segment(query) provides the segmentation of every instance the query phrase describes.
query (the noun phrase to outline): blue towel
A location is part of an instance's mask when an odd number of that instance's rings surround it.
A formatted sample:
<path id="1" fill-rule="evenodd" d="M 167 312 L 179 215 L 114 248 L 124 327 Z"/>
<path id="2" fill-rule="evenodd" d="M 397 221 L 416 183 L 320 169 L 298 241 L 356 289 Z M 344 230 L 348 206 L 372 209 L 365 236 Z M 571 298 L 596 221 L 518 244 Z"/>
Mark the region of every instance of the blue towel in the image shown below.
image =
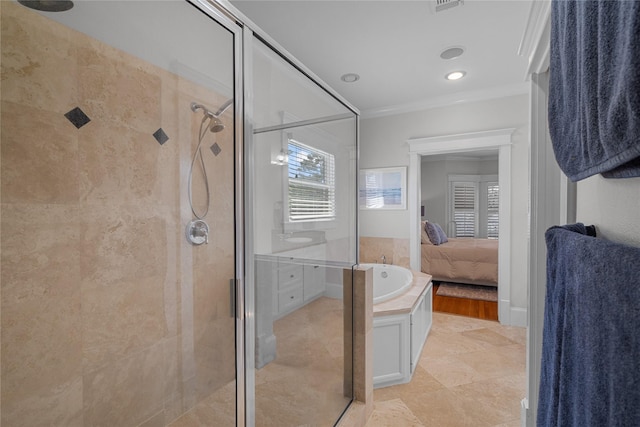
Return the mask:
<path id="1" fill-rule="evenodd" d="M 640 249 L 594 237 L 582 223 L 550 228 L 545 234 L 548 252 L 547 261 L 547 283 L 544 320 L 540 385 L 537 421 L 538 426 L 579 427 L 640 426 Z"/>
<path id="2" fill-rule="evenodd" d="M 551 9 L 550 82 L 548 112 L 550 134 L 557 161 L 564 173 L 574 182 L 599 173 L 608 178 L 640 177 L 640 2 L 613 0 L 602 1 L 582 0 L 553 0 Z"/>

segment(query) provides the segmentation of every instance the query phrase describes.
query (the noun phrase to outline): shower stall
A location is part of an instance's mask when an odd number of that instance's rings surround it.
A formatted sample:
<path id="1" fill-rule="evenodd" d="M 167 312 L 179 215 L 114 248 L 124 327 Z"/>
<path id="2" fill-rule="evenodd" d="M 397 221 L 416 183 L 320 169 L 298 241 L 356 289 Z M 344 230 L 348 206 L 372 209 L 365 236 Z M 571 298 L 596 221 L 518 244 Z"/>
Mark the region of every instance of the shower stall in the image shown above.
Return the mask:
<path id="1" fill-rule="evenodd" d="M 351 311 L 342 284 L 342 272 L 357 262 L 356 181 L 358 113 L 225 1 L 189 0 L 135 1 L 0 1 L 1 58 L 0 211 L 0 424 L 4 426 L 201 426 L 334 425 L 352 401 Z"/>

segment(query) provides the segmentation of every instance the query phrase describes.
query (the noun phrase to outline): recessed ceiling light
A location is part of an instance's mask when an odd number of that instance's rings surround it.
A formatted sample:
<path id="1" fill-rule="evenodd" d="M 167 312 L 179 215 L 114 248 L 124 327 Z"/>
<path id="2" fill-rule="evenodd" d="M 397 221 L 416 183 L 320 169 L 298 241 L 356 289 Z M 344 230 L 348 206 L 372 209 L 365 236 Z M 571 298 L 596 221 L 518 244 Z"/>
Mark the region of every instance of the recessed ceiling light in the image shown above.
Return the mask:
<path id="1" fill-rule="evenodd" d="M 463 47 L 459 46 L 453 46 L 455 47 L 450 47 L 444 50 L 440 53 L 440 57 L 443 59 L 448 60 L 457 58 L 461 56 L 464 52 L 465 51 Z"/>
<path id="2" fill-rule="evenodd" d="M 445 79 L 450 80 L 456 80 L 460 79 L 466 75 L 466 72 L 464 71 L 454 71 L 445 75 Z"/>
<path id="3" fill-rule="evenodd" d="M 357 81 L 361 78 L 360 77 L 358 74 L 352 73 L 348 73 L 341 76 L 341 80 L 348 83 L 352 83 Z"/>

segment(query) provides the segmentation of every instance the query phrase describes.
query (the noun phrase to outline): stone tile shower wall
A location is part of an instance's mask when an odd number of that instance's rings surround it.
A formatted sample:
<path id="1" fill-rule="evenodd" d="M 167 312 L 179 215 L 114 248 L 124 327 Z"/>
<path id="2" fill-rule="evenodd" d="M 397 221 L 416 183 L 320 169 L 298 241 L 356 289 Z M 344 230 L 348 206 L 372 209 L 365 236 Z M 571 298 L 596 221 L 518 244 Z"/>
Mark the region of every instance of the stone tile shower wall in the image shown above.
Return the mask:
<path id="1" fill-rule="evenodd" d="M 229 313 L 229 279 L 234 276 L 233 159 L 233 127 L 228 113 L 225 132 L 208 135 L 203 147 L 211 188 L 211 209 L 207 218 L 212 231 L 209 244 L 192 248 L 184 237 L 184 228 L 191 216 L 186 193 L 188 171 L 201 117 L 189 109 L 192 100 L 216 108 L 227 99 L 220 95 L 38 15 L 13 2 L 1 2 L 2 95 L 1 102 L 1 389 L 2 425 L 118 426 L 165 425 L 235 378 L 234 320 Z M 202 210 L 203 192 L 201 176 L 194 175 L 194 196 Z M 216 157 L 207 149 L 215 140 L 223 150 Z"/>

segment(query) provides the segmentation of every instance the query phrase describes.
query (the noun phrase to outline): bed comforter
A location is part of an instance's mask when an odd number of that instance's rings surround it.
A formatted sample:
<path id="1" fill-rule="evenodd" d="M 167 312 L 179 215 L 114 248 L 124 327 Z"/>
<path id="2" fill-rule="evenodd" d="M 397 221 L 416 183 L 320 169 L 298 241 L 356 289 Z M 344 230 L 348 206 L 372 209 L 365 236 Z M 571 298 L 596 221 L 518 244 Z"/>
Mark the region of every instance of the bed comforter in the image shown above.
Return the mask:
<path id="1" fill-rule="evenodd" d="M 422 243 L 421 268 L 422 272 L 432 275 L 434 280 L 493 286 L 498 286 L 498 240 L 490 239 L 460 238 L 449 238 L 447 242 L 437 246 L 429 243 Z"/>

